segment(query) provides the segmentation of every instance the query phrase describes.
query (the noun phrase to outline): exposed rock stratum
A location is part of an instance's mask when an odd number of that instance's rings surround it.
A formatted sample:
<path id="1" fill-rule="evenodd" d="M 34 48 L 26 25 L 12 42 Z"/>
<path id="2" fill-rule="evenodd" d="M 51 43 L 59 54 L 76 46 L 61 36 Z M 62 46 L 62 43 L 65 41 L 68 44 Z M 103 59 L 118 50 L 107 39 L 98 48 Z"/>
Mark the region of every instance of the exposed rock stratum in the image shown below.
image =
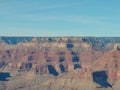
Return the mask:
<path id="1" fill-rule="evenodd" d="M 119 87 L 120 81 L 120 38 L 118 37 L 65 37 L 0 37 L 0 90 L 119 90 L 120 86 Z"/>

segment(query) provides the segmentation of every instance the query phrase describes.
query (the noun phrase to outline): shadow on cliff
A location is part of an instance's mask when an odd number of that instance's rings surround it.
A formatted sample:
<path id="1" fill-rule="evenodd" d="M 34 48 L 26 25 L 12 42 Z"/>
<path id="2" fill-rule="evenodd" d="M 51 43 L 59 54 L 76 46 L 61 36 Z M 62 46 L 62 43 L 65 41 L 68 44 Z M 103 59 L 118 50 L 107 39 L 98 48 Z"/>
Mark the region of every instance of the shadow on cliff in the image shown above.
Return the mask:
<path id="1" fill-rule="evenodd" d="M 12 76 L 9 75 L 11 74 L 7 72 L 3 73 L 5 72 L 0 72 L 0 81 L 8 81 L 7 77 L 8 78 Z"/>
<path id="2" fill-rule="evenodd" d="M 78 64 L 74 64 L 74 71 L 76 69 L 80 69 L 81 67 L 82 66 Z"/>
<path id="3" fill-rule="evenodd" d="M 79 57 L 78 56 L 74 56 L 72 59 L 73 62 L 79 62 Z"/>
<path id="4" fill-rule="evenodd" d="M 93 81 L 101 86 L 101 87 L 98 88 L 108 88 L 108 87 L 112 88 L 112 85 L 107 81 L 108 77 L 106 72 L 104 71 L 97 71 L 92 73 Z"/>
<path id="5" fill-rule="evenodd" d="M 4 67 L 6 64 L 4 61 L 1 61 L 0 64 L 0 68 Z"/>
<path id="6" fill-rule="evenodd" d="M 49 73 L 57 77 L 59 74 L 52 65 L 48 65 L 48 69 Z"/>
<path id="7" fill-rule="evenodd" d="M 59 66 L 62 73 L 66 72 L 65 69 L 64 65 L 62 64 L 59 65 Z"/>
<path id="8" fill-rule="evenodd" d="M 66 46 L 68 49 L 72 49 L 74 47 L 73 43 L 69 38 L 66 45 Z"/>

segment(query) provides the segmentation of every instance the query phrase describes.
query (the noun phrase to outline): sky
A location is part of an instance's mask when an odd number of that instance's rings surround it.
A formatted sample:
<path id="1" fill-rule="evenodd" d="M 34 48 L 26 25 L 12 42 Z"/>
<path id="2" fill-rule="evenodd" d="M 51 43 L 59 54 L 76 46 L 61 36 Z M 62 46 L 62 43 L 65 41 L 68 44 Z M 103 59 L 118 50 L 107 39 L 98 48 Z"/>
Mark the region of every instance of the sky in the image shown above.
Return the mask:
<path id="1" fill-rule="evenodd" d="M 119 37 L 120 35 L 120 0 L 0 0 L 0 36 L 42 36 L 40 37 L 49 36 L 100 36 L 98 37 L 105 36 L 110 36 Z"/>

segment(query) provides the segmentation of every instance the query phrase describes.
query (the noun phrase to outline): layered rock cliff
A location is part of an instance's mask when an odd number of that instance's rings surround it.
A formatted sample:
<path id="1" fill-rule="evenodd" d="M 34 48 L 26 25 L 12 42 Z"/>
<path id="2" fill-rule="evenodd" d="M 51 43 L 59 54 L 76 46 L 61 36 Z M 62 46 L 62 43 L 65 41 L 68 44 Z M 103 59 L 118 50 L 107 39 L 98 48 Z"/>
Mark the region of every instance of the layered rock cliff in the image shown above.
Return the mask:
<path id="1" fill-rule="evenodd" d="M 57 78 L 61 79 L 65 75 L 63 74 L 70 74 L 65 76 L 71 80 L 78 79 L 82 80 L 83 79 L 91 81 L 105 88 L 110 87 L 115 84 L 116 81 L 120 79 L 120 38 L 114 37 L 115 38 L 97 37 L 1 37 L 0 40 L 0 68 L 1 72 L 6 71 L 12 72 L 13 70 L 19 73 L 28 72 L 34 72 L 35 75 L 43 75 L 45 74 L 52 75 Z M 99 79 L 103 80 L 103 82 L 101 83 Z"/>

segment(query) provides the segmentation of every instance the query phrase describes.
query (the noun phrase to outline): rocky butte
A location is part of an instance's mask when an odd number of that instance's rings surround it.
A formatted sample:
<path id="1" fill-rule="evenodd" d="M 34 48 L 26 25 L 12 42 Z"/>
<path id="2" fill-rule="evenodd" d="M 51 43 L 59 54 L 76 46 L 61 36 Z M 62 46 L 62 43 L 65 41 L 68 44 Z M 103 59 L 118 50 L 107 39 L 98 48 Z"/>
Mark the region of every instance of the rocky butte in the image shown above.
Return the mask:
<path id="1" fill-rule="evenodd" d="M 0 90 L 119 90 L 120 86 L 120 38 L 118 37 L 0 37 Z"/>

